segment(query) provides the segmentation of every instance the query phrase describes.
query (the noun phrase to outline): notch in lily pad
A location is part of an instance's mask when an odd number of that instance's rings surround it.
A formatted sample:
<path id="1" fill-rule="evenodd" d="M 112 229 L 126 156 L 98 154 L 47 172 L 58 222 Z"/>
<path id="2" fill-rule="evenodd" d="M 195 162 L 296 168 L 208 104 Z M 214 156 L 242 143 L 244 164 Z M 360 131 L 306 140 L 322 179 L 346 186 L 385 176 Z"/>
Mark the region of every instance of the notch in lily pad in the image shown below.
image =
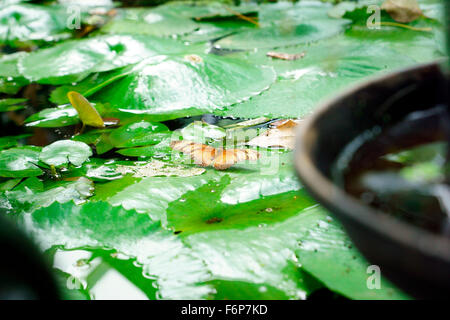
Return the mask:
<path id="1" fill-rule="evenodd" d="M 84 131 L 85 126 L 89 126 L 97 128 L 103 128 L 107 125 L 114 125 L 118 124 L 118 119 L 109 119 L 106 121 L 102 118 L 96 109 L 83 95 L 79 93 L 74 91 L 70 91 L 67 95 L 70 102 L 77 112 L 82 123 L 82 128 L 80 132 Z"/>

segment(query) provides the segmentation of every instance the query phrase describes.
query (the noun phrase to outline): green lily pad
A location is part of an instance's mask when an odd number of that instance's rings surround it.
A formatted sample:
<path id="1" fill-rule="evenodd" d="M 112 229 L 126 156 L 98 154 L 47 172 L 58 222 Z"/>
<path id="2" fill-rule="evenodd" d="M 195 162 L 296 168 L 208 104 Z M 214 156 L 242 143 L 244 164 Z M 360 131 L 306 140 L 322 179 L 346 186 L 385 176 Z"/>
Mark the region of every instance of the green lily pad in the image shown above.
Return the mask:
<path id="1" fill-rule="evenodd" d="M 198 299 L 206 297 L 213 292 L 213 287 L 201 283 L 208 280 L 208 271 L 199 259 L 195 257 L 183 243 L 168 231 L 161 230 L 159 222 L 152 221 L 146 214 L 140 214 L 133 210 L 126 210 L 120 206 L 115 207 L 103 202 L 90 203 L 80 206 L 74 205 L 71 201 L 63 204 L 55 203 L 45 208 L 33 212 L 28 230 L 39 242 L 42 247 L 49 248 L 55 245 L 60 245 L 70 249 L 84 246 L 99 247 L 114 247 L 119 252 L 136 258 L 146 276 L 157 280 L 158 296 L 167 299 L 183 299 L 194 298 Z M 184 266 L 181 273 L 180 265 Z"/>
<path id="2" fill-rule="evenodd" d="M 0 192 L 10 190 L 20 183 L 22 180 L 22 178 L 18 178 L 16 179 L 9 179 L 1 183 L 0 184 Z"/>
<path id="3" fill-rule="evenodd" d="M 39 160 L 40 148 L 36 147 L 28 146 L 24 146 L 0 151 L 0 177 L 10 177 L 14 178 L 23 177 L 29 177 L 38 176 L 44 173 L 40 168 L 36 166 Z"/>
<path id="4" fill-rule="evenodd" d="M 58 166 L 64 165 L 70 163 L 76 166 L 82 165 L 92 154 L 91 148 L 86 144 L 82 142 L 78 141 L 66 140 L 59 140 L 43 148 L 41 153 L 39 157 L 39 160 L 49 165 Z"/>
<path id="5" fill-rule="evenodd" d="M 109 138 L 110 142 L 116 147 L 133 147 L 147 145 L 151 145 L 156 144 L 160 142 L 171 135 L 168 129 L 164 124 L 156 122 L 149 122 L 143 120 L 126 125 L 114 130 L 110 133 Z"/>
<path id="6" fill-rule="evenodd" d="M 9 148 L 17 146 L 20 140 L 24 139 L 30 136 L 29 134 L 22 134 L 24 135 L 12 136 L 8 136 L 0 137 L 0 150 Z"/>
<path id="7" fill-rule="evenodd" d="M 198 25 L 192 20 L 185 18 L 184 19 L 175 13 L 167 12 L 159 12 L 150 9 L 136 8 L 130 8 L 126 9 L 120 9 L 116 17 L 101 28 L 101 32 L 113 34 L 143 34 L 163 37 L 180 35 L 189 33 L 198 28 Z"/>
<path id="8" fill-rule="evenodd" d="M 256 118 L 262 116 L 271 118 L 278 117 L 303 117 L 311 113 L 319 103 L 345 87 L 371 76 L 397 68 L 404 67 L 416 63 L 413 59 L 401 55 L 384 43 L 370 44 L 365 44 L 358 40 L 341 36 L 327 42 L 307 47 L 298 46 L 283 50 L 288 53 L 306 53 L 303 58 L 293 61 L 276 60 L 265 56 L 265 52 L 239 54 L 245 59 L 262 63 L 262 61 L 274 67 L 278 74 L 278 80 L 270 89 L 260 95 L 224 110 L 216 110 L 215 114 L 245 118 Z"/>
<path id="9" fill-rule="evenodd" d="M 4 43 L 15 44 L 15 42 L 22 42 L 39 40 L 46 41 L 54 41 L 63 38 L 69 37 L 71 30 L 67 29 L 66 22 L 68 17 L 65 8 L 57 6 L 43 6 L 27 4 L 13 4 L 9 6 L 0 7 L 0 42 Z"/>
<path id="10" fill-rule="evenodd" d="M 172 150 L 169 145 L 169 144 L 164 141 L 155 145 L 149 146 L 129 148 L 125 148 L 115 151 L 118 153 L 125 156 L 134 157 L 147 157 L 162 158 L 169 154 Z"/>
<path id="11" fill-rule="evenodd" d="M 61 127 L 73 125 L 79 123 L 79 118 L 76 110 L 70 105 L 64 105 L 54 108 L 48 108 L 41 110 L 41 111 L 30 116 L 24 121 L 26 126 L 37 127 L 51 128 L 56 127 Z"/>
<path id="12" fill-rule="evenodd" d="M 384 300 L 411 299 L 406 294 L 399 290 L 388 281 L 381 270 L 380 289 L 371 289 L 368 285 L 372 272 L 368 268 L 370 265 L 355 248 L 346 234 L 341 225 L 331 218 L 325 216 L 326 212 L 319 208 L 315 211 L 322 212 L 323 216 L 320 220 L 314 219 L 304 222 L 303 228 L 307 230 L 305 236 L 299 241 L 296 253 L 303 268 L 332 290 L 352 299 L 377 299 Z"/>
<path id="13" fill-rule="evenodd" d="M 204 143 L 208 139 L 213 139 L 215 140 L 224 138 L 226 136 L 226 132 L 223 128 L 213 125 L 200 121 L 195 121 L 190 124 L 182 129 L 181 128 L 181 132 L 183 139 L 188 140 L 192 140 L 192 141 Z"/>
<path id="14" fill-rule="evenodd" d="M 294 23 L 276 24 L 271 26 L 243 31 L 229 36 L 217 41 L 214 45 L 219 48 L 232 49 L 237 49 L 250 50 L 256 48 L 276 48 L 308 43 L 328 38 L 343 33 L 345 26 L 349 24 L 350 20 L 333 20 L 327 19 L 319 20 L 309 20 L 302 23 Z"/>
<path id="15" fill-rule="evenodd" d="M 4 196 L 3 194 L 4 201 L 0 202 L 0 207 L 13 212 L 32 212 L 40 208 L 47 207 L 54 203 L 65 203 L 67 202 L 80 204 L 86 201 L 86 199 L 92 195 L 94 189 L 92 181 L 86 178 L 82 177 L 76 181 L 61 183 L 50 186 L 42 190 L 42 184 L 25 180 L 22 184 L 28 184 L 20 189 L 20 185 L 11 191 L 5 191 Z"/>
<path id="16" fill-rule="evenodd" d="M 272 68 L 263 67 L 238 60 L 201 54 L 203 55 L 173 56 L 160 56 L 146 59 L 131 69 L 130 74 L 114 82 L 114 85 L 106 86 L 89 98 L 95 101 L 108 101 L 112 107 L 124 111 L 154 115 L 156 122 L 186 116 L 198 115 L 216 109 L 220 109 L 224 107 L 249 98 L 268 88 L 276 78 Z"/>
<path id="17" fill-rule="evenodd" d="M 27 101 L 27 99 L 19 98 L 9 98 L 5 99 L 0 99 L 0 112 L 14 111 L 23 109 L 26 107 L 23 103 Z"/>
<path id="18" fill-rule="evenodd" d="M 17 64 L 18 60 L 28 53 L 22 52 L 16 52 L 16 53 L 0 56 L 0 92 L 8 94 L 16 94 L 20 89 L 20 88 L 29 83 L 20 73 L 18 69 Z"/>
<path id="19" fill-rule="evenodd" d="M 111 70 L 141 61 L 144 57 L 154 56 L 163 52 L 175 52 L 180 51 L 183 45 L 173 40 L 154 38 L 146 36 L 108 35 L 80 40 L 67 41 L 49 48 L 36 51 L 25 56 L 19 60 L 19 68 L 23 76 L 32 81 L 47 84 L 63 84 L 76 82 L 81 80 L 91 73 Z"/>

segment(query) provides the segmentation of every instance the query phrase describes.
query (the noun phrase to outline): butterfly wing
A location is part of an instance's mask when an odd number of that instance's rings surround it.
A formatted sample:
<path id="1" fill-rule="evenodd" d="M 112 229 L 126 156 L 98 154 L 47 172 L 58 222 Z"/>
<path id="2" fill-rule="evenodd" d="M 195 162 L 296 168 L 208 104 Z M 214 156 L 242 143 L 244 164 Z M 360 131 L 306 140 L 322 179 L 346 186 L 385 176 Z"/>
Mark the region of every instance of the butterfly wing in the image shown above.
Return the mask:
<path id="1" fill-rule="evenodd" d="M 248 149 L 222 149 L 217 155 L 214 160 L 213 163 L 214 168 L 218 170 L 225 170 L 227 169 L 236 163 L 242 161 L 249 160 L 253 161 L 258 159 L 261 155 L 256 150 Z"/>
<path id="2" fill-rule="evenodd" d="M 172 141 L 170 145 L 173 150 L 177 150 L 189 155 L 194 161 L 194 163 L 204 167 L 205 166 L 209 166 L 213 161 L 216 155 L 216 149 L 210 146 L 186 140 L 179 141 Z"/>

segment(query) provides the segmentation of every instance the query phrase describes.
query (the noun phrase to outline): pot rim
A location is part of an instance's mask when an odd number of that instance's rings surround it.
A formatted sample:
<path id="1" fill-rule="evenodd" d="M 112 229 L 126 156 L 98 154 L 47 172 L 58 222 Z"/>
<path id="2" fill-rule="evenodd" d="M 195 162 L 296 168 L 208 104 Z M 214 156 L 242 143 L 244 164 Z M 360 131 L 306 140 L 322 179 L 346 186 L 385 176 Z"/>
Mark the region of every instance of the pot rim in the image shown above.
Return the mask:
<path id="1" fill-rule="evenodd" d="M 425 255 L 434 257 L 450 263 L 450 239 L 434 234 L 429 231 L 395 218 L 385 212 L 363 204 L 360 200 L 341 189 L 328 178 L 320 172 L 313 162 L 305 147 L 309 143 L 304 141 L 316 121 L 320 118 L 327 116 L 329 110 L 336 107 L 336 102 L 367 88 L 376 83 L 386 82 L 400 74 L 407 74 L 419 70 L 432 67 L 438 68 L 442 61 L 440 59 L 429 63 L 421 64 L 401 69 L 396 72 L 377 76 L 349 88 L 320 104 L 314 113 L 305 119 L 297 130 L 294 158 L 295 168 L 300 179 L 307 190 L 317 198 L 322 205 L 337 216 L 348 218 L 363 226 L 387 237 L 394 241 L 417 250 Z"/>

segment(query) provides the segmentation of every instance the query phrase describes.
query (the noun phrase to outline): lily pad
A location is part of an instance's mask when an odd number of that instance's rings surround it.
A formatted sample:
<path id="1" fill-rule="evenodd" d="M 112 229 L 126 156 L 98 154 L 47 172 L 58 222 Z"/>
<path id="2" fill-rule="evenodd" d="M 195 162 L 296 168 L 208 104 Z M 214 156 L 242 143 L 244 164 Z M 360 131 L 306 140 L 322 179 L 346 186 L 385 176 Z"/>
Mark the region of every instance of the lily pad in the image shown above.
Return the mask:
<path id="1" fill-rule="evenodd" d="M 48 41 L 54 41 L 58 39 L 70 37 L 70 30 L 66 28 L 66 22 L 68 17 L 65 8 L 57 6 L 43 6 L 28 4 L 13 4 L 9 6 L 0 7 L 0 42 L 4 43 L 13 44 L 16 42 L 22 42 L 39 40 Z"/>
<path id="2" fill-rule="evenodd" d="M 311 113 L 319 102 L 341 89 L 367 77 L 394 69 L 414 64 L 414 60 L 406 56 L 402 56 L 388 45 L 380 43 L 365 44 L 358 40 L 341 36 L 324 43 L 305 47 L 301 46 L 286 49 L 287 53 L 305 52 L 305 57 L 301 59 L 292 61 L 273 60 L 265 56 L 264 52 L 250 53 L 243 55 L 244 59 L 260 62 L 264 61 L 275 68 L 278 74 L 278 80 L 270 89 L 258 96 L 223 110 L 216 110 L 214 114 L 232 116 L 242 118 L 273 117 L 286 117 L 301 118 Z"/>
<path id="3" fill-rule="evenodd" d="M 77 111 L 73 107 L 69 105 L 64 105 L 54 108 L 47 108 L 40 111 L 32 115 L 25 120 L 25 125 L 33 127 L 42 127 L 46 128 L 61 127 L 73 125 L 79 123 L 79 119 Z"/>
<path id="4" fill-rule="evenodd" d="M 15 94 L 19 91 L 21 87 L 29 83 L 20 73 L 17 66 L 17 61 L 28 53 L 22 52 L 16 52 L 16 53 L 0 56 L 0 92 L 8 94 Z"/>
<path id="5" fill-rule="evenodd" d="M 43 148 L 41 153 L 38 158 L 43 162 L 49 165 L 58 166 L 64 165 L 70 163 L 76 166 L 82 165 L 92 154 L 91 148 L 86 144 L 82 142 L 78 141 L 66 140 L 59 140 Z"/>
<path id="6" fill-rule="evenodd" d="M 195 121 L 190 124 L 182 129 L 180 130 L 184 140 L 190 140 L 196 142 L 205 142 L 208 138 L 209 140 L 213 139 L 215 140 L 224 138 L 227 134 L 223 128 L 213 125 L 200 121 Z"/>
<path id="7" fill-rule="evenodd" d="M 24 135 L 12 136 L 6 136 L 0 137 L 0 150 L 9 148 L 14 147 L 19 144 L 19 141 L 26 138 L 30 136 L 29 134 L 22 134 Z"/>
<path id="8" fill-rule="evenodd" d="M 179 15 L 171 12 L 158 12 L 158 11 L 140 8 L 119 9 L 118 15 L 115 16 L 113 20 L 109 22 L 101 28 L 101 32 L 113 34 L 141 34 L 165 37 L 185 34 L 189 33 L 198 28 L 198 25 L 193 21 L 189 19 L 180 17 Z"/>
<path id="9" fill-rule="evenodd" d="M 0 207 L 15 212 L 32 212 L 40 208 L 49 206 L 54 203 L 64 203 L 68 202 L 80 204 L 86 201 L 86 199 L 92 195 L 94 189 L 92 181 L 84 177 L 82 177 L 75 181 L 67 182 L 63 184 L 57 184 L 53 186 L 50 186 L 43 190 L 36 184 L 34 186 L 30 184 L 21 189 L 20 185 L 12 191 L 6 191 L 4 195 L 4 201 L 0 202 Z M 26 181 L 22 183 L 27 183 Z"/>
<path id="10" fill-rule="evenodd" d="M 246 99 L 258 94 L 268 88 L 276 78 L 272 68 L 246 63 L 245 61 L 201 54 L 203 55 L 171 56 L 160 56 L 146 59 L 131 69 L 130 74 L 116 81 L 113 85 L 104 87 L 90 98 L 95 101 L 108 101 L 113 108 L 134 113 L 151 114 L 159 121 L 200 114 L 227 106 Z"/>
<path id="11" fill-rule="evenodd" d="M 160 39 L 147 36 L 109 35 L 80 40 L 67 41 L 46 49 L 42 49 L 24 56 L 19 62 L 19 67 L 21 74 L 31 81 L 47 84 L 63 84 L 76 82 L 81 80 L 91 73 L 111 70 L 117 68 L 138 62 L 147 57 L 169 52 L 180 51 L 183 45 L 175 41 L 168 39 Z"/>
<path id="12" fill-rule="evenodd" d="M 39 147 L 25 146 L 0 151 L 0 177 L 10 177 L 14 178 L 23 177 L 29 177 L 38 176 L 44 173 L 37 165 L 39 159 L 40 149 Z"/>
<path id="13" fill-rule="evenodd" d="M 164 124 L 156 122 L 149 122 L 143 120 L 126 125 L 114 130 L 110 133 L 109 138 L 110 142 L 116 147 L 132 147 L 156 144 L 160 142 L 164 139 L 170 137 L 171 134 L 168 129 Z"/>
<path id="14" fill-rule="evenodd" d="M 0 99 L 0 112 L 14 111 L 19 110 L 25 108 L 25 106 L 23 103 L 27 101 L 27 99 L 19 98 L 8 98 L 6 99 Z"/>
<path id="15" fill-rule="evenodd" d="M 274 48 L 283 47 L 301 44 L 305 44 L 334 36 L 344 31 L 345 26 L 349 24 L 350 20 L 335 20 L 325 19 L 323 20 L 310 20 L 303 23 L 287 23 L 279 25 L 274 25 L 262 28 L 243 31 L 229 36 L 214 43 L 216 47 L 228 49 L 237 49 L 250 50 L 256 48 Z"/>

